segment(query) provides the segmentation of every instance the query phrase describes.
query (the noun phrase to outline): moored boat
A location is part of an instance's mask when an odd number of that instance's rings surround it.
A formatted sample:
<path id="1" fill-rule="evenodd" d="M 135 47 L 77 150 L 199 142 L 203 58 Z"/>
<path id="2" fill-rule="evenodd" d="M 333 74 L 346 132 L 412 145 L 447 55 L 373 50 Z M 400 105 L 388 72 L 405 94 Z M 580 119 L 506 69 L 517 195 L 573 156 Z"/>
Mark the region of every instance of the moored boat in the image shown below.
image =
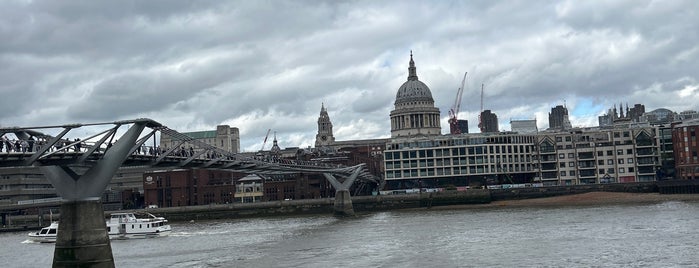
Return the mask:
<path id="1" fill-rule="evenodd" d="M 143 213 L 148 216 L 145 218 L 137 218 L 134 213 L 112 213 L 110 218 L 106 223 L 108 232 L 110 239 L 148 238 L 153 237 L 166 236 L 170 234 L 171 228 L 166 219 L 162 217 L 157 217 L 149 213 Z"/>
<path id="2" fill-rule="evenodd" d="M 46 243 L 52 243 L 56 241 L 58 226 L 58 222 L 52 222 L 49 226 L 45 227 L 40 230 L 36 232 L 29 233 L 28 235 L 30 240 L 35 242 Z"/>

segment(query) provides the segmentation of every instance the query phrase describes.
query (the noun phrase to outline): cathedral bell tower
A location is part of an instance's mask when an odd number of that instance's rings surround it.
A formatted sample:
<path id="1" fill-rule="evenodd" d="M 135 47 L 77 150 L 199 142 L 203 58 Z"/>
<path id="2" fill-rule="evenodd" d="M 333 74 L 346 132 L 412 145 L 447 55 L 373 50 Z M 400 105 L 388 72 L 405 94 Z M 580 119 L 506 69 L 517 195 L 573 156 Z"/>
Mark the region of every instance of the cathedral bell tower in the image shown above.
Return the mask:
<path id="1" fill-rule="evenodd" d="M 335 140 L 332 129 L 332 124 L 328 115 L 327 110 L 322 103 L 319 119 L 318 117 L 318 131 L 316 136 L 315 145 L 316 148 L 329 146 L 333 144 Z"/>

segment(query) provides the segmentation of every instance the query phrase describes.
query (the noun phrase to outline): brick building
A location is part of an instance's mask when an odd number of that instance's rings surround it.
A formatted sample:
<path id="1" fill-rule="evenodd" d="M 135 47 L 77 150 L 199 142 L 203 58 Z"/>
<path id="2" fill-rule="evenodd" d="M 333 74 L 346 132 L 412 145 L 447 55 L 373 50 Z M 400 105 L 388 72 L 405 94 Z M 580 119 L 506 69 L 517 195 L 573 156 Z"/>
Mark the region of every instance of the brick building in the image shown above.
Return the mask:
<path id="1" fill-rule="evenodd" d="M 674 157 L 676 168 L 675 170 L 677 178 L 684 179 L 695 179 L 699 178 L 699 159 L 698 155 L 699 149 L 699 143 L 697 143 L 697 134 L 699 131 L 699 120 L 693 120 L 685 122 L 673 124 L 672 128 Z"/>
<path id="2" fill-rule="evenodd" d="M 221 204 L 233 202 L 236 189 L 235 182 L 247 174 L 224 170 L 192 169 L 178 169 L 174 170 L 145 172 L 143 176 L 144 200 L 145 206 L 154 205 L 161 207 L 189 206 L 194 205 L 203 205 L 215 203 Z"/>

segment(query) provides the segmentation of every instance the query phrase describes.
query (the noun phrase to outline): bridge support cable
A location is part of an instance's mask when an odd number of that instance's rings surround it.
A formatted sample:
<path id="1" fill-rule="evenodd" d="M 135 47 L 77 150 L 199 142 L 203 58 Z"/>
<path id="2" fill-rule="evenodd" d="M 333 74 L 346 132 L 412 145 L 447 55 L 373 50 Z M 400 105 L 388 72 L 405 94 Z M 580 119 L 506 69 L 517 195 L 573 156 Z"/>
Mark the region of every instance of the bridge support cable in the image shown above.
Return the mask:
<path id="1" fill-rule="evenodd" d="M 160 163 L 163 159 L 167 157 L 175 151 L 179 147 L 187 141 L 183 140 L 180 140 L 177 145 L 173 146 L 165 152 L 160 155 L 155 161 L 155 163 Z"/>
<path id="2" fill-rule="evenodd" d="M 95 143 L 92 147 L 87 150 L 87 152 L 82 155 L 78 161 L 79 163 L 83 163 L 86 159 L 96 151 L 98 151 L 101 145 L 102 144 L 106 141 L 107 137 L 112 136 L 116 132 L 116 128 L 112 128 L 92 136 L 92 137 L 87 138 L 90 139 L 96 137 L 97 135 L 104 134 L 102 138 Z"/>
<path id="3" fill-rule="evenodd" d="M 152 130 L 151 132 L 142 138 L 136 141 L 136 143 L 131 149 L 128 154 L 129 155 L 131 155 L 146 142 L 149 138 L 155 134 L 157 130 Z"/>
<path id="4" fill-rule="evenodd" d="M 184 161 L 179 164 L 180 167 L 184 167 L 185 166 L 195 159 L 202 155 L 203 154 L 207 152 L 209 152 L 210 151 L 206 149 L 204 150 L 200 150 L 200 151 L 195 153 L 188 158 Z"/>
<path id="5" fill-rule="evenodd" d="M 206 168 L 212 165 L 228 158 L 228 156 L 222 156 L 209 161 L 205 163 L 202 167 L 202 168 Z"/>
<path id="6" fill-rule="evenodd" d="M 129 129 L 94 165 L 81 175 L 75 173 L 69 166 L 41 166 L 40 168 L 55 188 L 58 194 L 65 200 L 61 205 L 61 222 L 57 236 L 53 263 L 55 267 L 75 267 L 92 266 L 96 264 L 100 267 L 115 267 L 110 243 L 107 233 L 103 210 L 100 198 L 106 187 L 121 165 L 129 156 L 134 144 L 147 124 L 146 122 L 136 122 Z"/>
<path id="7" fill-rule="evenodd" d="M 73 128 L 65 128 L 58 136 L 54 137 L 50 140 L 48 141 L 46 145 L 45 145 L 31 156 L 25 163 L 25 165 L 31 165 L 40 157 L 53 146 L 64 136 Z"/>

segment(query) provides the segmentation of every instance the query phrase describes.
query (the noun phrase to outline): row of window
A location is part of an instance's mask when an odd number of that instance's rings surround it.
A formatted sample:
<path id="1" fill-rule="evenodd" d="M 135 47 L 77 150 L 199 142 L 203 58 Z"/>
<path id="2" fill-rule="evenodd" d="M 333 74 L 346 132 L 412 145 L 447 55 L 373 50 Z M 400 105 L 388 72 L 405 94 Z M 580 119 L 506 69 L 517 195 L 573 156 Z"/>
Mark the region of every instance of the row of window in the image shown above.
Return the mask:
<path id="1" fill-rule="evenodd" d="M 500 167 L 497 167 L 493 165 L 484 165 L 465 167 L 429 168 L 417 169 L 395 170 L 387 171 L 386 174 L 387 179 L 402 178 L 428 177 L 433 176 L 458 175 L 489 174 L 493 174 L 505 172 L 534 172 L 534 166 L 529 164 L 525 165 L 504 165 Z"/>
<path id="2" fill-rule="evenodd" d="M 387 146 L 387 150 L 399 150 L 405 148 L 424 148 L 445 147 L 469 145 L 474 145 L 493 144 L 496 146 L 507 146 L 499 144 L 511 144 L 516 146 L 518 144 L 526 144 L 522 146 L 530 146 L 536 143 L 534 136 L 499 136 L 493 137 L 478 136 L 474 137 L 466 137 L 458 139 L 436 140 L 408 141 L 389 144 Z"/>
<path id="3" fill-rule="evenodd" d="M 417 150 L 397 152 L 385 151 L 385 159 L 410 159 L 430 157 L 453 156 L 479 155 L 490 154 L 498 154 L 502 153 L 515 154 L 531 154 L 531 147 L 523 145 L 509 145 L 507 146 L 504 145 L 500 146 L 481 146 L 469 147 L 451 148 L 439 149 Z"/>
<path id="4" fill-rule="evenodd" d="M 462 165 L 487 164 L 522 163 L 528 163 L 532 162 L 532 158 L 529 155 L 523 156 L 514 155 L 516 156 L 502 157 L 498 157 L 490 156 L 489 158 L 484 156 L 470 157 L 448 158 L 427 159 L 415 160 L 391 161 L 385 161 L 385 165 L 386 169 L 414 168 L 415 167 L 431 167 L 435 166 L 439 167 L 443 166 Z"/>
<path id="5" fill-rule="evenodd" d="M 614 151 L 612 150 L 608 150 L 606 151 L 597 151 L 597 157 L 601 157 L 605 155 L 605 152 L 607 156 L 614 156 Z M 633 149 L 627 149 L 625 150 L 627 155 L 633 155 Z M 622 149 L 618 149 L 616 155 L 624 155 L 624 150 Z M 560 158 L 558 159 L 565 159 L 566 155 L 565 153 L 559 153 L 558 157 Z M 573 153 L 568 153 L 567 156 L 569 158 L 575 158 L 575 154 Z M 591 153 L 593 152 L 589 152 L 587 153 Z M 582 154 L 584 153 L 580 153 L 578 154 Z"/>

